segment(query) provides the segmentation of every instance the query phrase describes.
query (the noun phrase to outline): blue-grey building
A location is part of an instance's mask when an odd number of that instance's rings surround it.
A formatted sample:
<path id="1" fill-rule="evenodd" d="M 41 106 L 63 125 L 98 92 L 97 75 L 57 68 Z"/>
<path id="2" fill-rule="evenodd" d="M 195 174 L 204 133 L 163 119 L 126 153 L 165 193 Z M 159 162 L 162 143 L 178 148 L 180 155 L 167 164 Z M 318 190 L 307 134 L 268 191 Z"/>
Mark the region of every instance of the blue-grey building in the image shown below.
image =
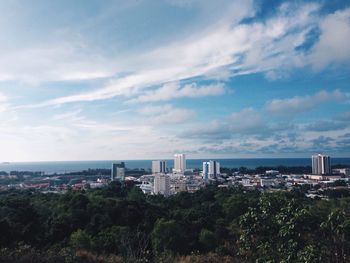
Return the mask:
<path id="1" fill-rule="evenodd" d="M 111 174 L 111 181 L 117 180 L 122 181 L 124 181 L 125 177 L 125 163 L 123 162 L 119 163 L 112 163 Z"/>

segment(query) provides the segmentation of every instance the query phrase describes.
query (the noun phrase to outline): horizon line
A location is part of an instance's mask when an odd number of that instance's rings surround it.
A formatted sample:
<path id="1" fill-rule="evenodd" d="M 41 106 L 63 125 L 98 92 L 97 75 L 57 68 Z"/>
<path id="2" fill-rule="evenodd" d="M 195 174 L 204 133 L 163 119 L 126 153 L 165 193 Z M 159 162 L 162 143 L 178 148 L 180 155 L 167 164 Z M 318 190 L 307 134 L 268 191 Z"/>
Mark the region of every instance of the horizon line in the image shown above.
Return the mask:
<path id="1" fill-rule="evenodd" d="M 0 164 L 22 163 L 35 163 L 56 162 L 95 162 L 93 161 L 100 162 L 104 162 L 111 161 L 109 162 L 114 162 L 141 161 L 151 161 L 160 160 L 171 161 L 174 159 L 172 158 L 169 159 L 165 158 L 154 158 L 152 159 L 96 159 L 74 160 L 50 160 L 34 161 L 36 160 L 28 161 L 1 161 Z M 227 158 L 228 157 L 220 158 L 186 158 L 186 160 L 232 160 L 253 159 L 311 159 L 312 155 L 309 156 L 311 157 L 249 157 Z M 331 159 L 350 159 L 350 157 L 343 157 L 333 156 L 329 155 Z"/>

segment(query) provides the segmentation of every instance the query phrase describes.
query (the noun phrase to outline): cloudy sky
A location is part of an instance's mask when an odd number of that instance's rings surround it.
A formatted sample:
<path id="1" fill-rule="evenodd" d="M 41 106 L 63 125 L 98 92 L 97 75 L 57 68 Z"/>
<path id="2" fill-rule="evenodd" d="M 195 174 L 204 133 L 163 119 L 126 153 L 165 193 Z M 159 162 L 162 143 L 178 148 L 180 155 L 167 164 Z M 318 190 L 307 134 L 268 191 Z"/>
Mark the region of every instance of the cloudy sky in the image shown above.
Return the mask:
<path id="1" fill-rule="evenodd" d="M 70 0 L 50 1 L 42 0 L 24 1 L 0 1 L 0 161 L 131 159 L 169 158 L 176 152 L 186 152 L 190 158 L 215 157 L 239 158 L 250 157 L 308 157 L 311 153 L 322 152 L 339 157 L 350 157 L 350 2 L 346 0 L 321 1 L 207 0 L 130 0 L 126 1 Z"/>

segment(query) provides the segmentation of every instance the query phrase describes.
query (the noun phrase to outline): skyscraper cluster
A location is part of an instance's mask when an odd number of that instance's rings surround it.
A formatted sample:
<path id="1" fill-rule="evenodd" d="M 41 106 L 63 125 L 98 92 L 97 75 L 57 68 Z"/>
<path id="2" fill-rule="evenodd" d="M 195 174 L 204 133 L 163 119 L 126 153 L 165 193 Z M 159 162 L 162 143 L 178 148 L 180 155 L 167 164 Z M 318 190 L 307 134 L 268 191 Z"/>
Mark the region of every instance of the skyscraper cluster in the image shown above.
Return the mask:
<path id="1" fill-rule="evenodd" d="M 179 190 L 179 191 L 186 187 L 185 181 L 184 183 L 181 178 L 183 178 L 186 171 L 186 158 L 185 154 L 174 154 L 174 166 L 171 174 L 167 174 L 167 166 L 166 161 L 158 160 L 152 161 L 153 186 L 153 194 L 160 194 L 165 196 L 169 196 L 175 189 Z M 150 182 L 146 183 L 143 183 L 142 188 L 144 192 L 149 186 Z"/>

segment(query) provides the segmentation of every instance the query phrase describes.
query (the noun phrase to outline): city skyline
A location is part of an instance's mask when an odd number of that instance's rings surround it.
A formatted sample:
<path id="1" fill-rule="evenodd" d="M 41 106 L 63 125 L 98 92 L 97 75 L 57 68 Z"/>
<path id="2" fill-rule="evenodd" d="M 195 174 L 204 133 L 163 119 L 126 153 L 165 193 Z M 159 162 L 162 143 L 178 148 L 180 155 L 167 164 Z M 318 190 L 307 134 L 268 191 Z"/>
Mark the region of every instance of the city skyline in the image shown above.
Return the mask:
<path id="1" fill-rule="evenodd" d="M 2 14 L 0 21 L 0 161 L 123 160 L 153 159 L 158 160 L 172 159 L 175 153 L 182 152 L 194 159 L 243 158 L 308 157 L 317 153 L 325 153 L 333 157 L 350 157 L 350 48 L 350 3 L 344 0 L 330 1 L 219 1 L 175 0 L 153 1 L 66 1 L 52 2 L 38 0 L 32 3 L 21 1 L 4 1 L 0 3 Z"/>

